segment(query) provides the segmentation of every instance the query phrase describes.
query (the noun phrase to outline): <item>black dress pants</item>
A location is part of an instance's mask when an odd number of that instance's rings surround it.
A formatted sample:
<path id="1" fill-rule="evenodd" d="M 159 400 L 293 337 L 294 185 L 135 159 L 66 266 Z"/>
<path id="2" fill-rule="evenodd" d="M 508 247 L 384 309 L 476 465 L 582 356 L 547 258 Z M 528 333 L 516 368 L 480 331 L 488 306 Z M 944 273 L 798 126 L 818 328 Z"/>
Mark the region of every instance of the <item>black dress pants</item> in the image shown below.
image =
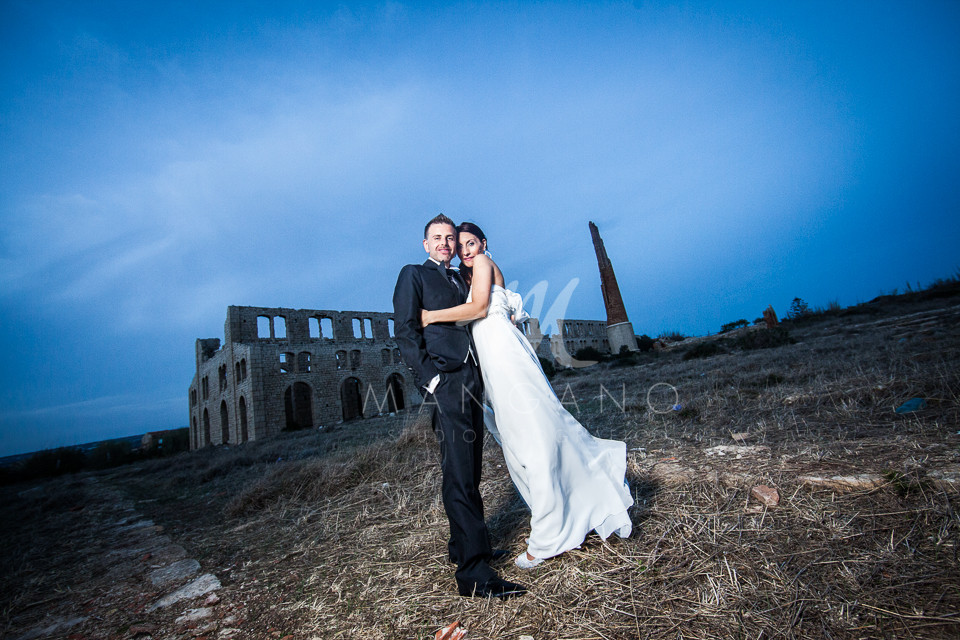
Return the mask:
<path id="1" fill-rule="evenodd" d="M 489 565 L 491 550 L 480 491 L 483 440 L 482 385 L 479 370 L 471 360 L 457 370 L 440 374 L 440 380 L 432 395 L 428 394 L 424 402 L 434 404 L 434 427 L 440 446 L 442 473 L 442 497 L 450 528 L 450 557 L 457 565 L 456 577 L 459 584 L 470 589 L 496 575 Z"/>

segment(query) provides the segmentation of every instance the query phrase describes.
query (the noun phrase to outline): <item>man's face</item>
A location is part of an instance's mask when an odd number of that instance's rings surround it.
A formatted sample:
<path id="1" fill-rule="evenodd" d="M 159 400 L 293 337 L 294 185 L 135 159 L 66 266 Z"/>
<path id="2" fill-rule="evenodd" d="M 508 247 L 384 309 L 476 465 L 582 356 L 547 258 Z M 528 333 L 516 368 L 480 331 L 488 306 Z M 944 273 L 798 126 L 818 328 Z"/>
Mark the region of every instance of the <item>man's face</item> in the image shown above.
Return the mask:
<path id="1" fill-rule="evenodd" d="M 434 223 L 428 229 L 427 236 L 423 243 L 425 249 L 429 256 L 435 260 L 448 266 L 455 252 L 457 234 L 455 229 L 451 225 L 442 223 Z"/>

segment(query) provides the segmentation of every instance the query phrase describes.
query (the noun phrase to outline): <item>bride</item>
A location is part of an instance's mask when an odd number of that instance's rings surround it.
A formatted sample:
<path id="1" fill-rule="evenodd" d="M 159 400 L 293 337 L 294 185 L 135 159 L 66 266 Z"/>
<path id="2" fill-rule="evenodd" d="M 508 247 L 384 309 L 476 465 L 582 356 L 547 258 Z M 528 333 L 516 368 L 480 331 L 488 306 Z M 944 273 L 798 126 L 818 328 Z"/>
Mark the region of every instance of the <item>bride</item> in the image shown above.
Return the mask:
<path id="1" fill-rule="evenodd" d="M 473 321 L 471 328 L 486 392 L 496 422 L 487 415 L 487 426 L 501 443 L 510 476 L 531 511 L 531 527 L 527 550 L 516 558 L 517 567 L 530 569 L 547 559 L 579 546 L 592 529 L 605 539 L 613 532 L 624 538 L 631 534 L 631 522 L 626 510 L 634 503 L 625 481 L 626 447 L 623 442 L 593 438 L 561 404 L 542 370 L 537 355 L 514 323 L 528 317 L 522 310 L 522 297 L 504 288 L 503 272 L 486 253 L 487 241 L 480 227 L 466 221 L 458 227 L 458 254 L 461 260 L 461 272 L 471 289 L 466 303 L 452 308 L 422 312 L 422 324 Z"/>

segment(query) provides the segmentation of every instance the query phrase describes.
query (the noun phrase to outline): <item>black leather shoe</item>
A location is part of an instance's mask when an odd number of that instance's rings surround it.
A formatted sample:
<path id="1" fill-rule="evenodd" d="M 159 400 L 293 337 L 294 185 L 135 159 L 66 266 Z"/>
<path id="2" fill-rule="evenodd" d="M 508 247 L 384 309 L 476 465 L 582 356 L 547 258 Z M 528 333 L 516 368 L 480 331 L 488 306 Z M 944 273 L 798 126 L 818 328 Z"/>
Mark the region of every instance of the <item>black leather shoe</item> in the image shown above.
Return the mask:
<path id="1" fill-rule="evenodd" d="M 525 594 L 527 590 L 524 586 L 494 577 L 482 583 L 458 583 L 460 595 L 466 597 L 478 597 L 482 598 L 493 597 L 504 599 Z"/>

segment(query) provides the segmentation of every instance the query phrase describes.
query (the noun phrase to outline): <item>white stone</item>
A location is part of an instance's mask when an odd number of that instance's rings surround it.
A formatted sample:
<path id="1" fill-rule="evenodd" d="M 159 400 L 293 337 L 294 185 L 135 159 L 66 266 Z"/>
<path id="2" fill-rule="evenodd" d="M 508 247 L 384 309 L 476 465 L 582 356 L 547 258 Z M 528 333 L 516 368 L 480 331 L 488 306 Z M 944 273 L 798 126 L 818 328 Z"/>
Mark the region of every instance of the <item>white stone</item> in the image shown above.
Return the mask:
<path id="1" fill-rule="evenodd" d="M 156 586 L 162 586 L 179 581 L 198 573 L 201 567 L 199 562 L 194 559 L 182 559 L 160 568 L 154 570 L 149 573 L 148 577 L 152 584 Z"/>
<path id="2" fill-rule="evenodd" d="M 212 615 L 213 610 L 209 608 L 195 608 L 188 610 L 182 615 L 177 618 L 175 622 L 178 624 L 182 624 L 196 621 L 208 618 Z"/>
<path id="3" fill-rule="evenodd" d="M 220 582 L 214 574 L 205 574 L 188 584 L 162 598 L 147 609 L 148 612 L 161 608 L 167 607 L 182 600 L 196 598 L 218 589 L 222 586 Z"/>

